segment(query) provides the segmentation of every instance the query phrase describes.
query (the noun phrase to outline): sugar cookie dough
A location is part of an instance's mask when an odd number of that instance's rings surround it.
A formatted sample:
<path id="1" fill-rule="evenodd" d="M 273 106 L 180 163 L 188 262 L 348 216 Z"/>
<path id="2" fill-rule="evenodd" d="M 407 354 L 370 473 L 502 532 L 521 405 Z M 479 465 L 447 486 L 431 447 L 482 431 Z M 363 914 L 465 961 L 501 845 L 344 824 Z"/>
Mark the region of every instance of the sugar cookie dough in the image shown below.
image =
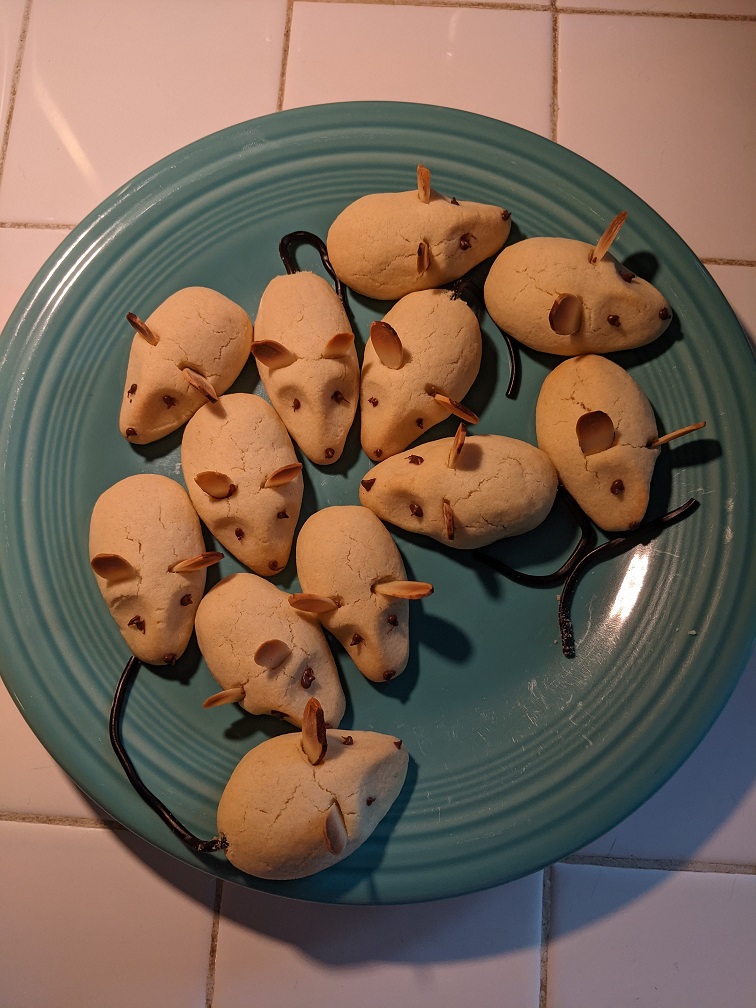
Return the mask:
<path id="1" fill-rule="evenodd" d="M 405 530 L 428 536 L 452 548 L 467 549 L 485 546 L 502 538 L 521 534 L 534 528 L 546 518 L 553 504 L 557 488 L 557 472 L 546 454 L 526 442 L 493 434 L 462 437 L 459 431 L 456 438 L 439 439 L 385 460 L 366 473 L 360 485 L 360 502 L 382 519 Z"/>
<path id="2" fill-rule="evenodd" d="M 290 437 L 275 410 L 261 397 L 244 392 L 222 396 L 217 403 L 204 405 L 188 423 L 182 440 L 181 455 L 184 478 L 194 507 L 217 540 L 243 563 L 261 576 L 271 577 L 284 568 L 288 561 L 303 496 L 303 476 Z"/>
<path id="3" fill-rule="evenodd" d="M 127 370 L 119 422 L 120 432 L 129 442 L 140 445 L 150 443 L 178 429 L 205 403 L 223 394 L 237 378 L 249 356 L 252 337 L 252 323 L 245 310 L 220 293 L 205 287 L 190 287 L 177 291 L 169 297 L 143 322 L 130 313 L 129 318 L 135 329 Z"/>
<path id="4" fill-rule="evenodd" d="M 300 727 L 307 700 L 315 696 L 323 707 L 326 723 L 338 726 L 344 712 L 345 701 L 336 666 L 322 631 L 314 618 L 297 611 L 289 605 L 287 593 L 255 574 L 237 573 L 224 578 L 207 593 L 199 607 L 196 618 L 197 640 L 210 672 L 222 688 L 223 695 L 215 694 L 205 705 L 236 702 L 252 714 L 272 714 Z"/>
<path id="5" fill-rule="evenodd" d="M 103 492 L 96 502 L 91 516 L 89 538 L 89 557 L 99 588 L 131 652 L 144 662 L 160 665 L 173 663 L 184 652 L 191 636 L 195 616 L 205 585 L 206 567 L 222 555 L 206 553 L 199 520 L 184 489 L 174 480 L 158 474 L 141 474 L 125 478 Z"/>

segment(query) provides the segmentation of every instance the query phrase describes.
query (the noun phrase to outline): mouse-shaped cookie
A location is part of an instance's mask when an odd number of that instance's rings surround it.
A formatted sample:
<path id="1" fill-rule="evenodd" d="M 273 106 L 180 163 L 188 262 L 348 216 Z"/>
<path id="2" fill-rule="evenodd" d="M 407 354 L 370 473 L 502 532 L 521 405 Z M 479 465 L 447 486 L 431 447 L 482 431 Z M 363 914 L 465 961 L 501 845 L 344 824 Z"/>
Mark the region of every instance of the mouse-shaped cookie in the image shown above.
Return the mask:
<path id="1" fill-rule="evenodd" d="M 195 617 L 205 586 L 206 568 L 220 559 L 223 554 L 205 551 L 199 519 L 184 489 L 174 480 L 159 474 L 140 474 L 125 478 L 104 491 L 97 500 L 91 516 L 89 538 L 90 562 L 100 590 L 131 652 L 142 661 L 156 665 L 171 664 L 184 652 L 191 636 Z"/>
<path id="2" fill-rule="evenodd" d="M 597 355 L 583 355 L 565 361 L 548 374 L 543 383 L 536 405 L 536 430 L 538 445 L 551 459 L 564 486 L 590 518 L 601 528 L 608 531 L 623 531 L 636 527 L 642 520 L 648 507 L 651 479 L 661 444 L 703 427 L 705 423 L 697 423 L 659 438 L 654 412 L 644 393 L 627 371 L 607 358 Z"/>
<path id="3" fill-rule="evenodd" d="M 373 832 L 400 793 L 408 768 L 408 754 L 400 739 L 371 731 L 339 731 L 326 728 L 323 713 L 314 699 L 308 702 L 301 733 L 290 733 L 268 739 L 249 751 L 233 772 L 218 803 L 217 824 L 228 860 L 243 872 L 267 879 L 290 879 L 306 877 L 338 863 L 359 847 Z"/>
<path id="4" fill-rule="evenodd" d="M 478 422 L 477 416 L 460 403 L 478 375 L 482 351 L 481 333 L 476 314 L 460 296 L 450 290 L 432 289 L 408 294 L 396 303 L 381 321 L 372 322 L 363 360 L 361 383 L 361 441 L 363 449 L 372 460 L 384 459 L 401 451 L 432 427 L 454 414 L 470 423 Z"/>
<path id="5" fill-rule="evenodd" d="M 271 577 L 284 568 L 288 561 L 303 496 L 302 464 L 297 460 L 291 440 L 283 423 L 271 405 L 259 396 L 246 393 L 233 393 L 221 397 L 217 403 L 203 405 L 187 424 L 182 440 L 181 455 L 184 478 L 194 507 L 213 535 L 225 548 L 260 576 Z"/>
<path id="6" fill-rule="evenodd" d="M 359 506 L 333 506 L 313 513 L 302 526 L 297 539 L 297 572 L 303 593 L 289 596 L 289 603 L 301 611 L 314 613 L 325 627 L 337 638 L 362 674 L 374 682 L 390 682 L 406 668 L 409 652 L 409 600 L 431 595 L 432 585 L 408 580 L 400 553 L 387 529 L 371 511 Z"/>
<path id="7" fill-rule="evenodd" d="M 119 423 L 121 434 L 131 443 L 141 445 L 151 443 L 178 429 L 206 402 L 216 400 L 236 380 L 249 356 L 252 337 L 252 322 L 244 309 L 219 292 L 203 287 L 189 287 L 175 292 L 154 310 L 144 322 L 131 312 L 126 316 L 135 331 L 128 363 Z"/>
<path id="8" fill-rule="evenodd" d="M 417 188 L 410 191 L 366 195 L 346 207 L 332 223 L 327 236 L 327 246 L 330 259 L 339 278 L 357 293 L 376 299 L 396 300 L 413 291 L 439 287 L 460 278 L 475 266 L 501 249 L 508 236 L 511 225 L 509 212 L 497 206 L 457 200 L 442 195 L 431 187 L 429 170 L 420 164 L 417 169 Z"/>
<path id="9" fill-rule="evenodd" d="M 593 353 L 603 354 L 643 346 L 657 339 L 670 325 L 672 313 L 666 298 L 652 285 L 634 274 L 607 251 L 625 218 L 624 212 L 614 219 L 596 246 L 569 238 L 533 237 L 516 243 L 503 250 L 492 265 L 484 286 L 486 308 L 498 326 L 516 340 L 535 350 L 565 356 Z"/>
<path id="10" fill-rule="evenodd" d="M 256 317 L 254 339 L 251 349 L 257 361 L 260 377 L 270 399 L 293 439 L 309 459 L 319 465 L 329 465 L 338 461 L 355 416 L 359 394 L 359 365 L 350 324 L 340 294 L 322 277 L 314 273 L 297 271 L 289 255 L 293 244 L 305 241 L 320 250 L 325 268 L 330 269 L 323 241 L 308 232 L 296 232 L 281 239 L 281 255 L 288 274 L 273 278 L 264 290 Z"/>
<path id="11" fill-rule="evenodd" d="M 382 520 L 409 531 L 425 535 L 455 549 L 472 549 L 487 545 L 505 537 L 522 534 L 538 526 L 550 512 L 557 492 L 557 473 L 549 458 L 533 445 L 511 438 L 492 434 L 467 437 L 461 424 L 455 437 L 430 442 L 394 456 L 373 467 L 362 480 L 359 493 L 361 502 Z"/>
<path id="12" fill-rule="evenodd" d="M 307 700 L 314 696 L 321 702 L 328 725 L 338 726 L 345 709 L 345 699 L 334 660 L 322 631 L 315 618 L 294 609 L 288 602 L 288 594 L 254 573 L 237 573 L 224 578 L 205 595 L 197 612 L 195 624 L 198 643 L 210 671 L 223 690 L 204 701 L 207 707 L 236 702 L 252 714 L 272 714 L 300 727 Z"/>

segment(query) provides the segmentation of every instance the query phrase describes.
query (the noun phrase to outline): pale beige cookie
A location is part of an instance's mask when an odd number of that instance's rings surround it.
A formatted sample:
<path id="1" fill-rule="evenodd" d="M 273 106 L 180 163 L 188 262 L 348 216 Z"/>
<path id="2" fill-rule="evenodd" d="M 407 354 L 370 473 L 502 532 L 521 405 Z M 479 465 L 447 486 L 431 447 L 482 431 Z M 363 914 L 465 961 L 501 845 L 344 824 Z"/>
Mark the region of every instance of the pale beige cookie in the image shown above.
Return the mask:
<path id="1" fill-rule="evenodd" d="M 606 353 L 643 346 L 658 338 L 667 328 L 672 317 L 670 306 L 662 294 L 648 282 L 634 275 L 608 252 L 595 262 L 591 260 L 596 246 L 570 239 L 538 237 L 524 240 L 505 248 L 496 259 L 485 282 L 484 295 L 488 312 L 499 327 L 521 343 L 538 351 L 568 356 L 590 353 Z"/>
<path id="2" fill-rule="evenodd" d="M 221 397 L 217 403 L 204 405 L 188 423 L 182 440 L 181 455 L 184 477 L 193 505 L 215 538 L 230 552 L 259 575 L 269 577 L 284 568 L 288 561 L 302 501 L 303 487 L 302 466 L 296 457 L 290 437 L 275 410 L 261 397 L 245 393 L 235 393 Z"/>
<path id="3" fill-rule="evenodd" d="M 413 291 L 438 287 L 460 278 L 475 266 L 501 249 L 510 231 L 510 214 L 498 206 L 451 199 L 430 188 L 430 175 L 424 167 L 418 165 L 418 187 L 412 191 L 366 195 L 346 207 L 333 222 L 327 236 L 327 246 L 332 265 L 340 279 L 356 292 L 372 298 L 396 300 Z"/>
<path id="4" fill-rule="evenodd" d="M 220 293 L 204 287 L 193 287 L 180 290 L 170 296 L 144 321 L 129 313 L 129 319 L 135 331 L 128 364 L 119 424 L 121 434 L 134 444 L 150 443 L 178 429 L 203 405 L 224 393 L 237 378 L 249 356 L 252 334 L 252 323 L 245 310 Z"/>
<path id="5" fill-rule="evenodd" d="M 475 423 L 477 417 L 459 405 L 475 380 L 480 366 L 482 347 L 481 334 L 476 314 L 463 300 L 446 290 L 433 289 L 408 294 L 395 304 L 381 322 L 374 322 L 364 354 L 361 383 L 361 441 L 363 449 L 372 460 L 380 460 L 401 451 L 428 430 L 455 413 Z"/>
<path id="6" fill-rule="evenodd" d="M 556 470 L 545 454 L 526 442 L 497 435 L 464 436 L 464 427 L 460 425 L 457 436 L 430 442 L 381 462 L 367 473 L 361 482 L 360 501 L 381 519 L 406 530 L 428 536 L 448 546 L 459 549 L 477 548 L 507 537 L 530 531 L 545 519 L 552 507 L 557 488 Z"/>
<path id="7" fill-rule="evenodd" d="M 172 664 L 184 651 L 191 637 L 195 616 L 205 585 L 205 568 L 223 555 L 205 552 L 199 520 L 184 489 L 175 481 L 159 474 L 144 474 L 127 477 L 106 490 L 95 503 L 90 522 L 89 557 L 101 592 L 129 648 L 136 657 L 151 664 Z"/>
<path id="8" fill-rule="evenodd" d="M 220 799 L 217 816 L 218 831 L 228 844 L 226 854 L 230 862 L 249 875 L 270 879 L 303 878 L 325 869 L 346 858 L 370 836 L 398 796 L 406 777 L 409 755 L 399 739 L 370 731 L 321 731 L 309 758 L 302 746 L 304 733 L 291 733 L 266 740 L 244 756 L 233 773 Z"/>
<path id="9" fill-rule="evenodd" d="M 211 673 L 223 690 L 206 701 L 206 706 L 236 702 L 252 714 L 272 714 L 300 727 L 307 700 L 315 696 L 322 705 L 327 723 L 337 727 L 344 713 L 345 700 L 335 663 L 322 631 L 314 617 L 298 612 L 288 603 L 289 595 L 255 574 L 239 573 L 222 579 L 203 599 L 196 616 L 196 630 L 199 646 Z"/>
<path id="10" fill-rule="evenodd" d="M 361 506 L 334 506 L 315 512 L 302 526 L 297 539 L 297 568 L 302 594 L 290 596 L 290 603 L 296 607 L 315 613 L 323 625 L 339 640 L 358 669 L 369 679 L 376 682 L 388 682 L 406 668 L 409 650 L 409 599 L 423 597 L 433 590 L 428 583 L 408 582 L 400 553 L 387 529 L 373 513 Z"/>
<path id="11" fill-rule="evenodd" d="M 333 464 L 341 456 L 346 438 L 355 416 L 359 393 L 359 365 L 350 324 L 341 300 L 327 281 L 315 274 L 303 271 L 273 278 L 263 293 L 255 322 L 255 333 L 252 349 L 265 390 L 294 440 L 309 459 L 319 465 Z"/>
<path id="12" fill-rule="evenodd" d="M 564 486 L 590 518 L 604 530 L 626 530 L 641 523 L 648 506 L 651 477 L 660 449 L 649 446 L 657 437 L 657 428 L 653 410 L 645 395 L 627 371 L 606 358 L 587 354 L 565 361 L 548 374 L 542 386 L 536 406 L 536 430 L 539 447 L 550 457 Z"/>

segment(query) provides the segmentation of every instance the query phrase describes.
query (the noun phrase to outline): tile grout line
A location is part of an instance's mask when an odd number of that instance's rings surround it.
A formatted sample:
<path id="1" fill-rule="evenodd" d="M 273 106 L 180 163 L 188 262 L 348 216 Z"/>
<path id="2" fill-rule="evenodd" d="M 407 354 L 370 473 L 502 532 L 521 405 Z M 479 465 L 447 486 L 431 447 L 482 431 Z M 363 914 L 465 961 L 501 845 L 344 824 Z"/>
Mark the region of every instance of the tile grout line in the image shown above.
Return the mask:
<path id="1" fill-rule="evenodd" d="M 551 15 L 552 74 L 551 87 L 550 132 L 550 138 L 553 142 L 557 142 L 558 119 L 559 100 L 558 95 L 559 44 L 559 13 L 556 7 L 556 0 L 552 0 Z"/>
<path id="2" fill-rule="evenodd" d="M 0 147 L 0 182 L 2 178 L 10 135 L 17 94 L 31 13 L 32 4 L 33 0 L 26 0 L 22 17 L 21 27 L 16 50 L 16 54 L 10 88 L 7 114 L 3 132 L 2 143 Z"/>
<path id="3" fill-rule="evenodd" d="M 89 829 L 104 829 L 114 831 L 126 831 L 126 828 L 114 820 L 58 815 L 47 815 L 27 813 L 19 813 L 0 811 L 0 822 L 11 822 L 40 825 L 53 825 Z"/>
<path id="4" fill-rule="evenodd" d="M 552 909 L 553 865 L 543 868 L 542 878 L 541 923 L 539 971 L 539 993 L 538 1008 L 548 1008 L 548 957 L 549 945 L 551 937 Z"/>
<path id="5" fill-rule="evenodd" d="M 301 3 L 320 3 L 332 5 L 360 5 L 394 7 L 433 7 L 442 9 L 455 8 L 467 10 L 473 9 L 536 11 L 547 12 L 555 9 L 560 13 L 579 15 L 589 15 L 662 18 L 688 20 L 729 21 L 740 21 L 751 22 L 756 21 L 756 15 L 746 14 L 722 14 L 710 12 L 701 12 L 610 9 L 600 7 L 588 8 L 564 6 L 556 9 L 554 1 L 547 3 L 529 2 L 501 2 L 481 0 L 476 3 L 459 4 L 456 0 L 297 0 Z"/>
<path id="6" fill-rule="evenodd" d="M 282 45 L 281 70 L 280 69 L 279 87 L 276 105 L 276 111 L 282 111 L 284 99 L 291 32 L 294 0 L 287 0 L 285 21 Z"/>
<path id="7" fill-rule="evenodd" d="M 741 865 L 728 863 L 678 859 L 641 858 L 629 856 L 606 856 L 572 855 L 561 860 L 557 864 L 581 866 L 592 866 L 641 870 L 660 870 L 670 872 L 712 873 L 742 875 L 756 875 L 756 864 Z"/>
<path id="8" fill-rule="evenodd" d="M 685 20 L 752 22 L 756 21 L 756 15 L 746 14 L 745 15 L 709 13 L 639 10 L 618 10 L 598 8 L 582 8 L 566 6 L 559 8 L 559 12 L 574 15 L 591 15 L 629 17 L 638 17 Z"/>
<path id="9" fill-rule="evenodd" d="M 68 231 L 72 230 L 77 226 L 76 224 L 36 222 L 10 222 L 0 221 L 0 229 L 33 230 L 63 230 Z"/>
<path id="10" fill-rule="evenodd" d="M 205 1008 L 213 1008 L 215 989 L 215 976 L 220 916 L 224 886 L 223 880 L 219 878 L 216 881 L 215 890 L 208 962 L 208 970 L 206 984 L 206 995 Z"/>

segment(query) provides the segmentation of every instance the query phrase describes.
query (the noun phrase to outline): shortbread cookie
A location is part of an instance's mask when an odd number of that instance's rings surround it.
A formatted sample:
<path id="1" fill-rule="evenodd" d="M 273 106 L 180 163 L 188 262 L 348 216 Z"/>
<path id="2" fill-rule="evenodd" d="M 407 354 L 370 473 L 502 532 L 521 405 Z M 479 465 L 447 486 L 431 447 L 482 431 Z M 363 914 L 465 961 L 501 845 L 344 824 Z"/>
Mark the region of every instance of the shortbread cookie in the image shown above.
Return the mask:
<path id="1" fill-rule="evenodd" d="M 252 349 L 265 390 L 294 440 L 309 459 L 319 465 L 330 465 L 339 459 L 356 413 L 359 391 L 359 364 L 349 321 L 341 300 L 326 280 L 312 272 L 298 272 L 274 278 L 263 293 L 255 322 L 255 335 Z"/>
<path id="2" fill-rule="evenodd" d="M 430 442 L 381 462 L 367 473 L 361 482 L 360 501 L 381 519 L 406 530 L 428 536 L 448 546 L 459 549 L 471 549 L 487 545 L 502 538 L 522 534 L 538 526 L 551 510 L 557 490 L 557 472 L 548 457 L 532 445 L 512 438 L 489 434 L 464 438 L 464 428 L 461 424 L 457 436 Z"/>
<path id="3" fill-rule="evenodd" d="M 302 464 L 297 460 L 290 437 L 275 410 L 261 397 L 245 393 L 235 393 L 221 397 L 217 403 L 204 405 L 188 423 L 182 441 L 181 455 L 184 477 L 193 505 L 215 538 L 230 552 L 259 575 L 269 577 L 283 569 L 288 562 L 303 495 Z"/>
<path id="4" fill-rule="evenodd" d="M 553 462 L 566 489 L 595 523 L 605 530 L 626 530 L 640 524 L 648 507 L 650 483 L 659 448 L 650 446 L 657 437 L 657 428 L 653 410 L 645 395 L 628 372 L 605 357 L 587 354 L 565 361 L 548 374 L 541 388 L 536 407 L 536 432 L 539 446 Z"/>
<path id="5" fill-rule="evenodd" d="M 643 346 L 657 339 L 668 327 L 673 314 L 667 301 L 654 286 L 634 274 L 606 251 L 598 261 L 592 260 L 596 247 L 584 242 L 563 238 L 534 237 L 505 248 L 496 259 L 485 282 L 484 293 L 486 307 L 497 325 L 515 339 L 535 350 L 565 356 L 593 353 L 607 353 Z"/>
<path id="6" fill-rule="evenodd" d="M 482 350 L 481 333 L 476 315 L 463 299 L 446 290 L 434 289 L 407 294 L 389 311 L 382 321 L 373 323 L 364 355 L 361 382 L 361 442 L 364 450 L 372 460 L 380 460 L 401 451 L 432 427 L 456 412 L 473 423 L 478 418 L 459 405 L 478 375 Z"/>
<path id="7" fill-rule="evenodd" d="M 335 663 L 322 631 L 314 617 L 299 612 L 289 605 L 287 593 L 254 574 L 240 573 L 223 578 L 203 599 L 196 616 L 197 640 L 210 672 L 222 688 L 222 693 L 211 696 L 205 706 L 236 702 L 252 714 L 272 714 L 300 727 L 305 706 L 310 697 L 316 697 L 322 705 L 327 723 L 337 727 L 344 713 L 345 700 Z"/>
<path id="8" fill-rule="evenodd" d="M 500 207 L 445 197 L 431 188 L 428 170 L 418 165 L 418 188 L 405 192 L 366 195 L 345 208 L 333 222 L 327 236 L 328 253 L 338 277 L 356 292 L 372 298 L 396 300 L 413 291 L 438 287 L 460 278 L 475 266 L 501 249 L 510 231 L 510 214 Z"/>
<path id="9" fill-rule="evenodd" d="M 204 404 L 217 398 L 228 389 L 238 376 L 249 356 L 253 324 L 244 309 L 220 293 L 204 287 L 193 287 L 180 290 L 168 297 L 144 322 L 131 313 L 128 317 L 135 331 L 128 364 L 119 424 L 122 435 L 133 444 L 150 443 L 178 429 Z"/>
<path id="10" fill-rule="evenodd" d="M 258 877 L 281 880 L 306 877 L 340 862 L 365 842 L 382 820 L 402 789 L 408 766 L 408 754 L 400 739 L 370 731 L 325 731 L 319 728 L 315 754 L 308 756 L 303 748 L 303 734 L 291 733 L 266 740 L 250 751 L 237 765 L 220 799 L 217 816 L 218 831 L 227 843 L 226 856 L 239 870 Z"/>
<path id="11" fill-rule="evenodd" d="M 387 683 L 406 668 L 409 650 L 409 599 L 423 597 L 433 590 L 428 583 L 408 582 L 400 553 L 387 529 L 373 513 L 361 506 L 334 506 L 315 512 L 302 526 L 297 539 L 297 568 L 302 594 L 290 596 L 290 603 L 303 610 L 315 613 L 323 625 L 337 638 L 359 670 L 371 681 Z"/>
<path id="12" fill-rule="evenodd" d="M 127 477 L 106 490 L 95 503 L 90 522 L 89 557 L 101 592 L 129 648 L 136 657 L 150 664 L 172 664 L 184 652 L 192 633 L 195 615 L 205 587 L 205 568 L 220 559 L 222 554 L 206 552 L 198 517 L 184 489 L 175 481 L 159 474 L 144 474 Z"/>

